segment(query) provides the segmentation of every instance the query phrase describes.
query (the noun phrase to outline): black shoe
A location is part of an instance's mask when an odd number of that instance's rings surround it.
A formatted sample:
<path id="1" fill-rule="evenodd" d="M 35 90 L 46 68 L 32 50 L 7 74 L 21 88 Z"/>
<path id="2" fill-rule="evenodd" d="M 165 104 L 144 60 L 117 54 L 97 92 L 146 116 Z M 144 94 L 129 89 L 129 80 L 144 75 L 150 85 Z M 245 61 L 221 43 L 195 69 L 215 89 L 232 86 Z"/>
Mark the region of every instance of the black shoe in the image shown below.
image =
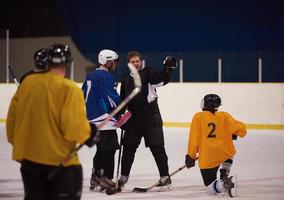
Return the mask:
<path id="1" fill-rule="evenodd" d="M 161 177 L 159 182 L 160 182 L 157 186 L 158 190 L 156 191 L 160 192 L 163 192 L 171 190 L 171 182 L 172 184 L 171 178 L 166 176 L 167 177 Z"/>
<path id="2" fill-rule="evenodd" d="M 159 182 L 161 182 L 156 186 L 158 187 L 162 187 L 166 186 L 171 185 L 172 182 L 170 176 L 168 179 L 167 176 L 163 177 L 161 177 Z"/>
<path id="3" fill-rule="evenodd" d="M 115 188 L 110 188 L 106 189 L 106 193 L 107 195 L 111 195 L 121 192 L 121 188 L 119 186 L 118 188 L 114 187 Z"/>
<path id="4" fill-rule="evenodd" d="M 99 190 L 99 192 L 104 193 L 106 192 L 108 188 L 104 187 L 101 186 Z"/>
<path id="5" fill-rule="evenodd" d="M 118 186 L 117 191 L 118 189 L 120 193 L 121 191 L 124 187 L 125 185 L 128 181 L 129 176 L 127 176 L 121 175 L 121 176 L 118 181 Z"/>
<path id="6" fill-rule="evenodd" d="M 100 177 L 98 175 L 92 174 L 92 176 L 90 180 L 90 190 L 95 190 L 99 185 L 100 187 Z"/>
<path id="7" fill-rule="evenodd" d="M 99 192 L 105 191 L 106 188 L 111 188 L 115 186 L 115 183 L 111 180 L 104 176 L 99 174 L 98 172 L 97 174 L 97 171 L 93 169 L 92 172 L 92 174 L 90 182 L 90 190 L 95 191 L 93 190 L 101 191 Z"/>
<path id="8" fill-rule="evenodd" d="M 111 180 L 108 178 L 104 176 L 100 176 L 100 185 L 105 188 L 110 188 L 115 187 L 116 183 Z"/>

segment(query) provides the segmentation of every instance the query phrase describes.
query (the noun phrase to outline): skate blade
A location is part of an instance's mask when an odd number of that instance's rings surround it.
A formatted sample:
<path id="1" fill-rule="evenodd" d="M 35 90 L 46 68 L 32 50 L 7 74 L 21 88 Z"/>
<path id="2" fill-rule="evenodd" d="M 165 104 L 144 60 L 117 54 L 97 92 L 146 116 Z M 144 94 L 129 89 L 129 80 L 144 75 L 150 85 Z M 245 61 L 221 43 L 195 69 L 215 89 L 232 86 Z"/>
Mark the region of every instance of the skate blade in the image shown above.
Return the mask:
<path id="1" fill-rule="evenodd" d="M 92 192 L 104 193 L 106 188 L 102 187 L 98 185 L 99 186 L 91 187 L 90 186 L 89 191 Z"/>
<path id="2" fill-rule="evenodd" d="M 223 193 L 223 197 L 228 196 L 231 198 L 233 198 L 237 197 L 237 175 L 234 175 L 232 178 L 232 183 L 234 187 L 232 188 L 230 193 L 227 191 Z"/>
<path id="3" fill-rule="evenodd" d="M 98 184 L 94 184 L 89 187 L 89 191 L 95 192 L 99 186 Z"/>
<path id="4" fill-rule="evenodd" d="M 156 190 L 156 192 L 162 192 L 171 191 L 173 189 L 171 185 L 168 185 L 164 186 L 158 186 Z"/>
<path id="5" fill-rule="evenodd" d="M 94 188 L 90 188 L 89 191 L 92 192 L 100 192 L 102 190 L 100 188 L 96 187 Z"/>
<path id="6" fill-rule="evenodd" d="M 234 183 L 234 188 L 232 188 L 231 192 L 232 194 L 233 199 L 235 197 L 237 197 L 237 188 L 238 190 L 237 186 L 238 188 L 237 179 L 237 175 L 234 175 L 232 179 L 233 185 Z"/>

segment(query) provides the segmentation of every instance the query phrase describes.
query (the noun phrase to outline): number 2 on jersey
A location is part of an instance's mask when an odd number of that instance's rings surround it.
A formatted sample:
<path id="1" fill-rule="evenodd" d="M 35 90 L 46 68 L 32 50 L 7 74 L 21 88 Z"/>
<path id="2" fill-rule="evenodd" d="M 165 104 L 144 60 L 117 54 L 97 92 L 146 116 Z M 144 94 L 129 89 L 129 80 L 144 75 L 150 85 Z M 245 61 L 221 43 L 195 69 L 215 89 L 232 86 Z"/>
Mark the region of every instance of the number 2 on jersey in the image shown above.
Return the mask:
<path id="1" fill-rule="evenodd" d="M 208 126 L 211 130 L 210 131 L 210 132 L 207 137 L 210 138 L 216 138 L 216 132 L 215 134 L 216 125 L 213 123 L 209 123 Z"/>

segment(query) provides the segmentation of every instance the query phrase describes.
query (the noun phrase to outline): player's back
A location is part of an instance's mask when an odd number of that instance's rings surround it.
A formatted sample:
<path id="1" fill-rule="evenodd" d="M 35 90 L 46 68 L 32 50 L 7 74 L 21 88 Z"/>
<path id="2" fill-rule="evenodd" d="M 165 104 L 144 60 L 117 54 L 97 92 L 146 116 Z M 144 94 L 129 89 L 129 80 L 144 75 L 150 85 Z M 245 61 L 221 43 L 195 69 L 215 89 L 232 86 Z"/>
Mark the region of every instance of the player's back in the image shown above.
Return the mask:
<path id="1" fill-rule="evenodd" d="M 204 111 L 197 114 L 198 120 L 200 124 L 202 135 L 203 138 L 206 139 L 215 138 L 215 140 L 208 140 L 210 143 L 215 144 L 221 141 L 224 141 L 228 139 L 231 139 L 232 134 L 229 129 L 230 129 L 230 123 L 228 123 L 231 117 L 228 113 L 224 112 L 217 112 L 213 114 L 213 113 L 208 111 Z"/>
<path id="2" fill-rule="evenodd" d="M 207 111 L 203 111 L 205 112 L 200 112 L 195 115 L 192 122 L 191 132 L 191 138 L 194 138 L 196 144 L 198 149 L 199 157 L 199 164 L 201 168 L 210 168 L 215 167 L 221 164 L 225 160 L 233 157 L 236 152 L 235 148 L 232 141 L 232 135 L 236 134 L 240 136 L 244 136 L 246 132 L 244 124 L 240 122 L 235 120 L 229 113 L 223 112 L 218 112 L 214 113 Z"/>
<path id="3" fill-rule="evenodd" d="M 13 99 L 16 101 L 14 108 L 12 106 L 11 110 L 15 110 L 15 115 L 10 115 L 15 122 L 12 132 L 13 136 L 11 140 L 14 144 L 13 153 L 13 159 L 18 160 L 26 159 L 35 162 L 53 165 L 58 164 L 71 149 L 75 147 L 76 143 L 83 142 L 89 137 L 90 130 L 84 109 L 84 102 L 83 95 L 79 87 L 73 82 L 50 72 L 46 73 L 29 75 L 19 87 Z M 78 164 L 79 162 L 76 155 L 68 164 Z"/>

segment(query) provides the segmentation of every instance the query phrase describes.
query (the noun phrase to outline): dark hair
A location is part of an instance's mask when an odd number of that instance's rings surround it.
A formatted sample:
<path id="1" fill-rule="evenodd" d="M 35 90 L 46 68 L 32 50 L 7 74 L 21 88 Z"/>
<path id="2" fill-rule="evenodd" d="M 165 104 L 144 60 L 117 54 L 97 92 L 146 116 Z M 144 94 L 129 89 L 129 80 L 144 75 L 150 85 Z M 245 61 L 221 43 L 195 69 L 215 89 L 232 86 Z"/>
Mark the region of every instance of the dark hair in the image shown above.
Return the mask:
<path id="1" fill-rule="evenodd" d="M 140 53 L 136 51 L 131 51 L 127 53 L 127 61 L 128 63 L 130 59 L 134 57 L 139 57 L 140 60 L 142 60 L 142 57 Z"/>

